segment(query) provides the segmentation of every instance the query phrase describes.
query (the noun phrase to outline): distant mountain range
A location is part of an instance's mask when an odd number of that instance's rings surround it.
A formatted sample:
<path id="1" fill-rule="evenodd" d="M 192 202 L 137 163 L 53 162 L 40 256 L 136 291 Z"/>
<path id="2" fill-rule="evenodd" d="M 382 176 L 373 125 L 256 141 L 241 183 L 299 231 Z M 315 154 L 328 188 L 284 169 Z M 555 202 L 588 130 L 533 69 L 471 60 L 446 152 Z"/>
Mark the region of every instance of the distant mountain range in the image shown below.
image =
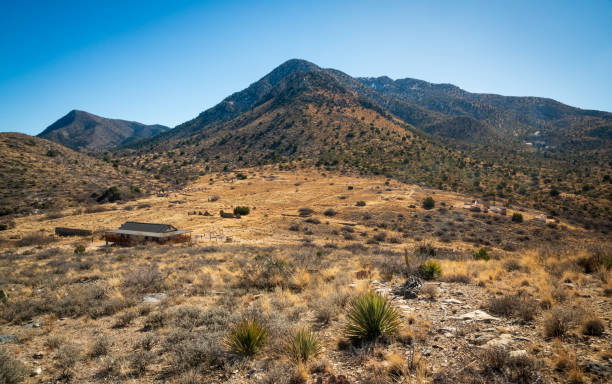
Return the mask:
<path id="1" fill-rule="evenodd" d="M 470 93 L 450 84 L 434 84 L 415 79 L 355 78 L 335 69 L 323 69 L 308 61 L 293 59 L 284 63 L 242 91 L 236 92 L 192 119 L 172 129 L 104 118 L 74 110 L 38 135 L 82 152 L 109 151 L 113 164 L 147 173 L 178 185 L 207 173 L 276 163 L 281 167 L 313 166 L 335 171 L 365 174 L 381 174 L 408 182 L 514 202 L 520 202 L 585 223 L 612 229 L 612 182 L 612 113 L 574 108 L 550 99 L 534 97 L 511 97 L 489 94 Z"/>
<path id="2" fill-rule="evenodd" d="M 555 150 L 606 148 L 612 139 L 612 113 L 574 108 L 550 99 L 534 97 L 512 97 L 489 94 L 470 93 L 450 84 L 434 84 L 414 79 L 393 80 L 387 77 L 369 78 L 354 78 L 334 69 L 323 69 L 308 61 L 293 59 L 284 63 L 246 89 L 230 96 L 217 105 L 203 112 L 196 118 L 180 125 L 174 129 L 152 139 L 153 141 L 171 137 L 187 137 L 195 132 L 211 130 L 220 123 L 226 122 L 264 103 L 274 95 L 275 88 L 292 80 L 298 80 L 299 76 L 289 76 L 299 73 L 315 73 L 327 75 L 326 81 L 332 86 L 351 92 L 356 97 L 371 104 L 400 120 L 430 134 L 480 144 L 504 143 L 515 145 L 528 143 L 541 149 Z"/>
<path id="3" fill-rule="evenodd" d="M 36 136 L 56 142 L 74 150 L 89 151 L 108 150 L 135 141 L 153 136 L 170 128 L 160 125 L 146 125 L 141 123 L 116 119 L 109 119 L 86 112 L 77 110 L 72 110 Z"/>

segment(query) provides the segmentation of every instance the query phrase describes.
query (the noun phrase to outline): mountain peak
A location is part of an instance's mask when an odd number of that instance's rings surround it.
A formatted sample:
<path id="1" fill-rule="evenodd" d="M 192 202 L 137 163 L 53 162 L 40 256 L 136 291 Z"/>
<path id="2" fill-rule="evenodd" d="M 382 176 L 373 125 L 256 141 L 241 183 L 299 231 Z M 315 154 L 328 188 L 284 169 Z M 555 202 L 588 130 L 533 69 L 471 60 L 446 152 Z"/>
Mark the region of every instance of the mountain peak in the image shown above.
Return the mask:
<path id="1" fill-rule="evenodd" d="M 49 126 L 37 136 L 43 138 L 56 142 L 72 149 L 78 150 L 82 149 L 91 150 L 109 149 L 138 139 L 147 138 L 168 129 L 169 128 L 159 125 L 147 125 L 139 123 L 115 119 L 109 119 L 95 115 L 85 111 L 74 109 Z"/>

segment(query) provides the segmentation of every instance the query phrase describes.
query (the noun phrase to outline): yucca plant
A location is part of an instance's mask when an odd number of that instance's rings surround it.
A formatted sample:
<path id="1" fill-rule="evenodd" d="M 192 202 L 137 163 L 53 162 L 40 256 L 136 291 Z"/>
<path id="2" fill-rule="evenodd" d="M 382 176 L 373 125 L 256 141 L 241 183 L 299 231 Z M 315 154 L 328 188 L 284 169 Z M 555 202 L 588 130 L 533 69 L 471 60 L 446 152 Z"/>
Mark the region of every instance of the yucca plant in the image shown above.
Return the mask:
<path id="1" fill-rule="evenodd" d="M 295 331 L 285 345 L 285 351 L 293 360 L 299 363 L 305 363 L 311 358 L 317 356 L 321 351 L 321 345 L 316 335 L 311 329 L 302 328 Z"/>
<path id="2" fill-rule="evenodd" d="M 226 340 L 226 344 L 231 351 L 236 354 L 245 357 L 254 356 L 263 346 L 267 337 L 267 330 L 255 320 L 244 320 L 233 328 L 230 332 Z"/>
<path id="3" fill-rule="evenodd" d="M 437 261 L 433 260 L 427 260 L 421 267 L 421 269 L 422 277 L 427 280 L 432 280 L 440 276 L 442 271 L 442 269 L 440 265 Z"/>
<path id="4" fill-rule="evenodd" d="M 387 336 L 397 333 L 400 323 L 400 315 L 398 311 L 386 298 L 379 294 L 371 291 L 354 298 L 349 307 L 347 326 L 346 324 L 345 334 L 348 338 L 354 341 L 373 340 L 381 336 Z"/>

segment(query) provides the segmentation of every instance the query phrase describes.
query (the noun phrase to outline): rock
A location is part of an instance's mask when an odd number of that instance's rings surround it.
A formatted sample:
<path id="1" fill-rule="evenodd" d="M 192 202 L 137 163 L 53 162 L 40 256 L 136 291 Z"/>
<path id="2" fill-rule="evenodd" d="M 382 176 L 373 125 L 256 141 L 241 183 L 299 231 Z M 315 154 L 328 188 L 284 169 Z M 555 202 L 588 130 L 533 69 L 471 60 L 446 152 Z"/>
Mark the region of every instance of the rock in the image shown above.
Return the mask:
<path id="1" fill-rule="evenodd" d="M 41 374 L 42 372 L 42 368 L 40 367 L 36 367 L 32 372 L 32 376 L 37 376 Z"/>
<path id="2" fill-rule="evenodd" d="M 44 353 L 41 351 L 39 351 L 35 353 L 31 356 L 35 359 L 42 359 L 44 357 Z"/>
<path id="3" fill-rule="evenodd" d="M 565 286 L 569 288 L 574 289 L 575 287 L 573 283 L 564 283 Z"/>
<path id="4" fill-rule="evenodd" d="M 148 294 L 143 297 L 143 302 L 151 304 L 156 304 L 160 302 L 167 296 L 165 293 L 151 293 L 153 294 Z"/>
<path id="5" fill-rule="evenodd" d="M 494 336 L 493 335 L 481 334 L 475 334 L 468 340 L 471 344 L 480 346 L 481 345 L 485 344 L 494 338 Z"/>
<path id="6" fill-rule="evenodd" d="M 27 329 L 36 328 L 39 328 L 41 326 L 41 322 L 37 320 L 27 323 L 24 327 Z"/>
<path id="7" fill-rule="evenodd" d="M 521 358 L 528 357 L 528 352 L 525 350 L 514 350 L 510 352 L 509 355 L 512 358 Z"/>
<path id="8" fill-rule="evenodd" d="M 430 348 L 427 349 L 422 352 L 423 357 L 424 356 L 428 356 L 431 355 L 431 351 L 432 352 Z"/>
<path id="9" fill-rule="evenodd" d="M 461 304 L 462 302 L 456 299 L 449 298 L 451 299 L 445 299 L 444 298 L 443 303 L 452 304 Z"/>
<path id="10" fill-rule="evenodd" d="M 510 344 L 512 341 L 512 336 L 509 334 L 502 334 L 500 337 L 489 340 L 484 346 L 486 347 L 493 348 L 503 348 Z"/>
<path id="11" fill-rule="evenodd" d="M 481 310 L 477 310 L 470 312 L 460 316 L 456 317 L 456 319 L 460 320 L 464 320 L 485 321 L 483 322 L 498 321 L 502 319 L 500 319 L 492 316 Z"/>
<path id="12" fill-rule="evenodd" d="M 1 344 L 15 340 L 15 336 L 11 334 L 3 334 L 1 335 L 0 336 L 0 344 Z"/>

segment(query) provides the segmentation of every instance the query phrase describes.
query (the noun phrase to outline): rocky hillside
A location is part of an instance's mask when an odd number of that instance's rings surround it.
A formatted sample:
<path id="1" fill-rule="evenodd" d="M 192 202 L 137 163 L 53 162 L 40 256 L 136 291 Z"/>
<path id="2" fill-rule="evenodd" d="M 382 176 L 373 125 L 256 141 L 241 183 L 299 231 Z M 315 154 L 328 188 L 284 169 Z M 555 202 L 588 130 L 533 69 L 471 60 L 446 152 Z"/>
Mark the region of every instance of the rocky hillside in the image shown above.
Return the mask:
<path id="1" fill-rule="evenodd" d="M 141 123 L 116 119 L 109 119 L 94 115 L 83 111 L 73 110 L 45 129 L 38 137 L 50 140 L 72 149 L 80 151 L 94 151 L 111 149 L 135 141 L 153 136 L 170 128 L 160 125 L 146 125 Z"/>
<path id="2" fill-rule="evenodd" d="M 574 108 L 551 99 L 535 97 L 511 97 L 492 94 L 484 94 L 470 93 L 450 84 L 434 84 L 414 79 L 406 79 L 392 80 L 387 77 L 357 79 L 365 85 L 388 98 L 383 101 L 397 115 L 427 131 L 437 132 L 428 121 L 422 122 L 416 121 L 401 107 L 390 105 L 388 100 L 400 100 L 412 106 L 417 106 L 442 115 L 433 125 L 443 127 L 448 120 L 451 126 L 457 126 L 457 131 L 443 128 L 440 135 L 477 141 L 477 137 L 462 136 L 469 128 L 482 129 L 482 135 L 497 135 L 507 140 L 518 139 L 522 142 L 528 142 L 542 149 L 557 150 L 609 148 L 612 134 L 612 113 Z M 461 117 L 461 123 L 457 123 L 456 117 Z"/>
<path id="3" fill-rule="evenodd" d="M 95 159 L 47 140 L 16 133 L 0 133 L 0 181 L 0 216 L 29 214 L 44 210 L 59 210 L 71 206 L 81 207 L 96 203 L 96 197 L 103 194 L 106 189 L 112 186 L 116 186 L 127 195 L 138 195 L 156 187 L 158 181 L 152 181 L 141 171 L 115 165 L 111 162 Z"/>
<path id="4" fill-rule="evenodd" d="M 508 204 L 519 203 L 577 220 L 588 226 L 594 225 L 591 219 L 606 228 L 610 227 L 612 188 L 610 181 L 610 152 L 607 146 L 593 151 L 538 151 L 523 142 L 522 138 L 491 124 L 486 116 L 494 116 L 495 105 L 472 101 L 470 105 L 479 105 L 478 119 L 451 107 L 433 111 L 424 105 L 410 104 L 417 99 L 401 96 L 401 89 L 382 93 L 362 79 L 358 80 L 335 70 L 325 70 L 305 61 L 290 60 L 244 90 L 231 95 L 216 106 L 170 131 L 139 142 L 115 154 L 121 163 L 153 172 L 161 178 L 169 177 L 179 184 L 211 171 L 219 171 L 279 162 L 283 167 L 316 166 L 365 174 L 377 174 L 447 190 L 477 194 L 485 198 L 503 199 Z M 470 95 L 455 86 L 433 86 L 437 93 L 469 99 Z M 509 98 L 516 106 L 515 115 L 525 111 L 518 99 Z M 565 112 L 555 116 L 568 119 L 571 107 L 564 108 Z M 587 146 L 588 140 L 574 135 L 573 140 Z M 603 125 L 598 131 L 601 137 L 607 136 Z M 483 99 L 498 100 L 490 95 L 482 95 Z M 576 132 L 559 128 L 555 132 Z M 605 120 L 605 113 L 601 113 L 600 122 Z M 545 119 L 541 109 L 538 118 Z M 471 110 L 464 102 L 464 111 Z"/>

